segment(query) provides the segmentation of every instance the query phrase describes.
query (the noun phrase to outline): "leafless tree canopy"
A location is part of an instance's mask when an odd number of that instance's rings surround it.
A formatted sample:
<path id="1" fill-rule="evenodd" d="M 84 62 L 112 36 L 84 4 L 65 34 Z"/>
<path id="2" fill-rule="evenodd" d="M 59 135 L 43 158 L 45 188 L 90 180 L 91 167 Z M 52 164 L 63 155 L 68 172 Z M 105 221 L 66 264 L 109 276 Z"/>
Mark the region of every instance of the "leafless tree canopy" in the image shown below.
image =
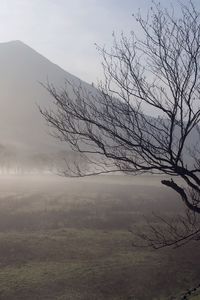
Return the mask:
<path id="1" fill-rule="evenodd" d="M 57 137 L 71 145 L 72 149 L 79 152 L 89 163 L 81 169 L 81 165 L 71 166 L 69 165 L 65 175 L 79 176 L 120 171 L 133 174 L 149 172 L 156 174 L 165 174 L 171 177 L 177 176 L 181 178 L 185 184 L 181 186 L 176 179 L 163 180 L 162 184 L 176 191 L 190 212 L 198 215 L 200 211 L 200 130 L 199 124 L 200 118 L 200 15 L 191 0 L 187 6 L 181 5 L 177 16 L 173 8 L 169 10 L 164 9 L 158 4 L 154 4 L 146 18 L 142 17 L 140 13 L 134 17 L 140 27 L 141 33 L 139 39 L 133 31 L 128 38 L 122 34 L 119 40 L 113 34 L 113 46 L 111 50 L 97 47 L 102 56 L 105 80 L 96 90 L 93 86 L 86 88 L 67 82 L 66 88 L 60 91 L 50 84 L 46 87 L 55 101 L 55 110 L 41 110 L 47 121 L 56 131 Z M 166 245 L 187 238 L 199 238 L 199 228 L 193 227 L 193 231 L 186 231 L 180 238 L 175 235 L 176 231 L 171 224 L 171 229 L 174 234 L 174 239 L 164 241 Z M 166 237 L 161 237 L 162 242 Z M 158 233 L 154 231 L 155 237 Z"/>

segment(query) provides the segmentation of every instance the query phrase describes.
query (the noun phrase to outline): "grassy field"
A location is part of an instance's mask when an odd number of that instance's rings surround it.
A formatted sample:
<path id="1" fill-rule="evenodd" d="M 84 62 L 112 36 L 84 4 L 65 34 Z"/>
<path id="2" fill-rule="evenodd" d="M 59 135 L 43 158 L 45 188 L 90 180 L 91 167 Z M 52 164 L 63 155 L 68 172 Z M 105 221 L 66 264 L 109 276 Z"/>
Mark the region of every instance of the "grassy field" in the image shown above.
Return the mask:
<path id="1" fill-rule="evenodd" d="M 133 247 L 134 237 L 130 230 L 135 224 L 144 224 L 143 215 L 149 215 L 153 212 L 171 214 L 182 209 L 177 203 L 177 196 L 160 185 L 158 178 L 143 177 L 139 178 L 112 176 L 78 180 L 50 176 L 41 178 L 32 176 L 28 178 L 22 176 L 17 178 L 11 176 L 1 178 L 0 185 L 0 300 L 7 300 L 102 300 L 109 299 L 118 300 L 175 299 L 170 296 L 180 297 L 182 293 L 200 282 L 199 252 L 200 248 L 200 243 L 192 243 L 182 248 L 175 249 L 165 249 L 158 251 Z"/>

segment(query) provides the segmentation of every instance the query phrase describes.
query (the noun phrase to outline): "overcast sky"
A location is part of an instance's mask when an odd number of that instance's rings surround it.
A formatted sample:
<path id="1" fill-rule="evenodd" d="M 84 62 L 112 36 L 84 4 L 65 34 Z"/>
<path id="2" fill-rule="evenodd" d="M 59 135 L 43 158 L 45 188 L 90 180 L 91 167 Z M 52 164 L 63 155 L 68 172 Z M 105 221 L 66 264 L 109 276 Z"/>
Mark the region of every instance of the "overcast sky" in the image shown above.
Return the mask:
<path id="1" fill-rule="evenodd" d="M 101 45 L 110 45 L 113 31 L 119 33 L 123 31 L 127 33 L 135 28 L 132 13 L 136 13 L 140 7 L 144 14 L 151 5 L 151 0 L 0 0 L 1 5 L 0 10 L 0 42 L 5 42 L 11 40 L 20 40 L 27 44 L 67 71 L 75 75 L 88 82 L 96 82 L 100 75 L 101 66 L 100 65 L 100 58 L 93 43 Z M 170 2 L 164 0 L 160 0 L 161 4 L 165 5 Z M 200 0 L 193 1 L 200 9 Z M 170 1 L 175 5 L 175 0 Z M 183 0 L 182 2 L 187 2 L 187 0 Z"/>

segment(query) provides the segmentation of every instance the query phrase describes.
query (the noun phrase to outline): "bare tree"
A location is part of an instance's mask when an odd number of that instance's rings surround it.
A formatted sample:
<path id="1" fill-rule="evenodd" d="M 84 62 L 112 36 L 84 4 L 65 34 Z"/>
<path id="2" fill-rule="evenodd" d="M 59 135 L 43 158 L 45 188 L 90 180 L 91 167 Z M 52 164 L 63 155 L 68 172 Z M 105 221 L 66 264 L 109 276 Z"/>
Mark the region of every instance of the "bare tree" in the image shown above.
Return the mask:
<path id="1" fill-rule="evenodd" d="M 170 234 L 166 236 L 166 230 L 162 234 L 162 230 L 151 227 L 152 235 L 144 235 L 149 244 L 157 248 L 168 245 L 175 245 L 200 237 L 200 229 L 197 225 L 197 220 L 200 212 L 200 84 L 200 14 L 190 0 L 187 6 L 181 4 L 178 16 L 173 9 L 168 10 L 155 3 L 145 19 L 139 12 L 135 19 L 141 28 L 140 39 L 133 31 L 128 38 L 123 33 L 119 40 L 113 34 L 113 47 L 109 51 L 105 48 L 97 47 L 102 56 L 105 81 L 98 88 L 78 86 L 68 82 L 63 90 L 58 90 L 50 83 L 46 87 L 53 97 L 55 106 L 53 110 L 41 110 L 49 125 L 55 129 L 56 136 L 70 145 L 73 150 L 79 152 L 84 159 L 88 161 L 87 167 L 82 168 L 78 165 L 69 165 L 64 175 L 75 176 L 84 176 L 112 172 L 122 172 L 130 174 L 152 173 L 169 175 L 171 179 L 162 180 L 162 184 L 178 193 L 189 212 L 187 222 L 182 216 L 179 225 L 164 220 Z M 177 177 L 182 178 L 182 185 Z"/>

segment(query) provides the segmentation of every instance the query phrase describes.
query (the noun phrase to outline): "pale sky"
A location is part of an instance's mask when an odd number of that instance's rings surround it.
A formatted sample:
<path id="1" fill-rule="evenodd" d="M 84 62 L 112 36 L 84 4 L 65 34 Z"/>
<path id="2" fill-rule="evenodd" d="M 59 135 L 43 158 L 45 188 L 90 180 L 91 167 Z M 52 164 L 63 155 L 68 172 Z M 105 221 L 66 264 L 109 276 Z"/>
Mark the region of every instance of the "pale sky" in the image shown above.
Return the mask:
<path id="1" fill-rule="evenodd" d="M 0 42 L 6 42 L 12 40 L 20 40 L 22 41 L 67 71 L 90 83 L 95 82 L 101 77 L 101 59 L 94 44 L 111 46 L 112 32 L 119 33 L 123 31 L 127 33 L 134 29 L 135 25 L 132 14 L 137 12 L 139 7 L 144 14 L 151 5 L 151 0 L 0 0 Z M 200 0 L 193 1 L 200 10 Z M 169 1 L 163 0 L 158 1 L 165 6 Z M 171 3 L 176 6 L 176 1 L 172 0 Z M 182 0 L 185 4 L 188 0 Z"/>

